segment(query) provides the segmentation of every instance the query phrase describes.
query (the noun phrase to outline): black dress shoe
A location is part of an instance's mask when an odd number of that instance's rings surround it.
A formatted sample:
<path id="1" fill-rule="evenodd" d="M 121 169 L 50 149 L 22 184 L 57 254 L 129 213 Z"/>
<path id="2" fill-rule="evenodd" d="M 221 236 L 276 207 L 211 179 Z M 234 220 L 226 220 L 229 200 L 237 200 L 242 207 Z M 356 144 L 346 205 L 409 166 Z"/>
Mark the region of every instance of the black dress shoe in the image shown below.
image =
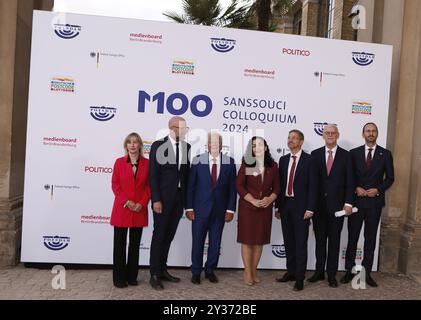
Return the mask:
<path id="1" fill-rule="evenodd" d="M 369 273 L 367 273 L 366 276 L 366 284 L 372 287 L 378 287 L 378 285 L 374 279 L 373 279 Z"/>
<path id="2" fill-rule="evenodd" d="M 200 276 L 201 275 L 192 275 L 191 282 L 194 284 L 200 284 L 201 281 Z"/>
<path id="3" fill-rule="evenodd" d="M 302 291 L 304 287 L 304 281 L 302 280 L 297 280 L 295 283 L 293 290 L 296 291 Z"/>
<path id="4" fill-rule="evenodd" d="M 156 290 L 160 290 L 164 289 L 164 288 L 161 281 L 159 276 L 155 275 L 152 275 L 150 279 L 150 285 Z"/>
<path id="5" fill-rule="evenodd" d="M 340 279 L 340 283 L 345 284 L 346 284 L 352 281 L 352 280 L 354 276 L 351 271 L 346 271 L 345 275 Z"/>
<path id="6" fill-rule="evenodd" d="M 180 278 L 173 276 L 168 273 L 169 272 L 165 270 L 162 275 L 161 278 L 161 280 L 165 281 L 174 282 L 180 282 Z"/>
<path id="7" fill-rule="evenodd" d="M 306 280 L 309 282 L 314 283 L 318 281 L 321 281 L 325 279 L 324 272 L 323 273 L 321 272 L 315 272 L 312 277 Z"/>
<path id="8" fill-rule="evenodd" d="M 284 283 L 286 282 L 293 281 L 297 280 L 294 278 L 296 277 L 287 273 L 286 273 L 282 276 L 284 277 L 276 278 L 277 283 L 278 282 Z"/>
<path id="9" fill-rule="evenodd" d="M 128 287 L 127 283 L 121 282 L 115 282 L 114 285 L 115 287 L 120 288 L 124 288 Z"/>
<path id="10" fill-rule="evenodd" d="M 329 287 L 336 288 L 338 287 L 338 283 L 335 277 L 331 278 L 328 279 Z"/>
<path id="11" fill-rule="evenodd" d="M 132 281 L 128 281 L 128 285 L 133 286 L 138 286 L 138 281 L 136 280 Z"/>
<path id="12" fill-rule="evenodd" d="M 205 278 L 207 278 L 210 282 L 215 283 L 219 282 L 218 281 L 218 279 L 216 275 L 212 272 L 213 273 L 205 273 Z"/>

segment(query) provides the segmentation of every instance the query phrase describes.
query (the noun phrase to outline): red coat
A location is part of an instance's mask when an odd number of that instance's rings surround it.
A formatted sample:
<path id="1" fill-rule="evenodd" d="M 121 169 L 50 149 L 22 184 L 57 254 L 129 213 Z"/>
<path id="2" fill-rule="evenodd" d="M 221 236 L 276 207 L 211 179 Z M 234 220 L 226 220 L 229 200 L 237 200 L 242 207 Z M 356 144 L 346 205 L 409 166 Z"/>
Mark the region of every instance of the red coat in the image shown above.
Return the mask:
<path id="1" fill-rule="evenodd" d="M 117 159 L 114 165 L 114 169 L 112 177 L 112 188 L 115 198 L 111 216 L 110 224 L 117 227 L 143 227 L 148 225 L 148 211 L 147 206 L 151 196 L 148 179 L 149 166 L 148 164 L 149 160 L 143 157 L 140 157 L 137 174 L 135 179 L 132 169 L 131 163 L 127 161 L 128 154 L 125 156 Z M 129 200 L 142 205 L 142 209 L 138 212 L 131 211 L 128 207 L 122 207 Z"/>

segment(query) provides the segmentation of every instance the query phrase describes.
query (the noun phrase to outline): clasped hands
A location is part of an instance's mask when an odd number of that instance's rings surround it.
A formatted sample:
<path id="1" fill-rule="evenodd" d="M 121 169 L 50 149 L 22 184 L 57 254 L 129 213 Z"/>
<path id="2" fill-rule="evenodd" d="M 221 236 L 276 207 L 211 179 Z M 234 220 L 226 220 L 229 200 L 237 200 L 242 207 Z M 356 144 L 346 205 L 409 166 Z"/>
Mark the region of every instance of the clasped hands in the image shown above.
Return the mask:
<path id="1" fill-rule="evenodd" d="M 188 219 L 192 221 L 195 220 L 195 214 L 194 210 L 187 210 L 185 214 L 187 218 Z M 232 212 L 228 212 L 228 210 L 225 214 L 225 222 L 229 222 L 233 220 L 234 214 Z"/>
<path id="2" fill-rule="evenodd" d="M 367 190 L 363 189 L 365 188 L 357 187 L 356 190 L 357 195 L 360 197 L 367 197 L 372 198 L 376 197 L 379 193 L 379 190 L 376 188 L 372 188 Z"/>
<path id="3" fill-rule="evenodd" d="M 140 203 L 136 203 L 130 200 L 126 203 L 126 207 L 127 207 L 132 211 L 136 212 L 140 212 L 141 208 L 142 210 L 142 205 Z"/>

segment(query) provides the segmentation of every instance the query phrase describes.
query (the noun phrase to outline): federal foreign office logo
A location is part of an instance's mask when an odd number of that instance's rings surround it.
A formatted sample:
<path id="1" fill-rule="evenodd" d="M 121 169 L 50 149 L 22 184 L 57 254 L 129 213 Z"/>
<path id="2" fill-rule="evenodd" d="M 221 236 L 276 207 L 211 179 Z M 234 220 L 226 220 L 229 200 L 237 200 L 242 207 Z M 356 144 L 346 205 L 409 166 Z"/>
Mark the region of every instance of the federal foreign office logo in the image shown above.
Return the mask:
<path id="1" fill-rule="evenodd" d="M 95 120 L 105 122 L 103 121 L 108 121 L 114 118 L 116 114 L 117 110 L 116 108 L 107 107 L 103 106 L 90 106 L 90 113 L 91 115 Z"/>
<path id="2" fill-rule="evenodd" d="M 375 57 L 375 54 L 368 53 L 362 52 L 352 52 L 352 58 L 354 62 L 355 63 L 360 66 L 367 66 L 371 65 L 374 61 Z"/>
<path id="3" fill-rule="evenodd" d="M 272 253 L 275 257 L 280 258 L 286 258 L 286 252 L 285 245 L 283 244 L 281 245 L 272 245 Z"/>
<path id="4" fill-rule="evenodd" d="M 231 39 L 219 38 L 211 38 L 211 45 L 213 49 L 217 51 L 222 53 L 226 53 L 234 49 L 234 48 L 236 44 L 236 40 Z"/>
<path id="5" fill-rule="evenodd" d="M 54 24 L 54 26 L 53 26 L 55 34 L 61 38 L 66 39 L 72 39 L 76 37 L 80 34 L 82 28 L 78 25 L 62 24 Z"/>
<path id="6" fill-rule="evenodd" d="M 65 237 L 59 236 L 55 235 L 57 236 L 43 236 L 43 239 L 45 247 L 51 250 L 58 251 L 58 250 L 62 250 L 68 246 L 70 242 L 70 237 Z"/>

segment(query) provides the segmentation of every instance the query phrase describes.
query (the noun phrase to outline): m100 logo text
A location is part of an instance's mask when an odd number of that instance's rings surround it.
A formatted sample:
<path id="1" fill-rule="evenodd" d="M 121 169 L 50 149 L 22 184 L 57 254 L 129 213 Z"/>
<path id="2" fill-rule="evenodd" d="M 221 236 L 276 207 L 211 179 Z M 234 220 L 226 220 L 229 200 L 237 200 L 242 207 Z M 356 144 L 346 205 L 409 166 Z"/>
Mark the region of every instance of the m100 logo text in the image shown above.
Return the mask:
<path id="1" fill-rule="evenodd" d="M 189 108 L 192 114 L 198 117 L 204 117 L 210 114 L 212 110 L 212 102 L 211 98 L 205 95 L 199 95 L 195 96 L 190 100 L 184 93 L 174 93 L 168 96 L 168 98 L 164 92 L 159 92 L 152 96 L 144 91 L 139 91 L 138 102 L 138 112 L 144 113 L 147 104 L 151 104 L 155 106 L 158 114 L 163 114 L 165 110 L 173 115 L 179 116 L 185 114 Z"/>

